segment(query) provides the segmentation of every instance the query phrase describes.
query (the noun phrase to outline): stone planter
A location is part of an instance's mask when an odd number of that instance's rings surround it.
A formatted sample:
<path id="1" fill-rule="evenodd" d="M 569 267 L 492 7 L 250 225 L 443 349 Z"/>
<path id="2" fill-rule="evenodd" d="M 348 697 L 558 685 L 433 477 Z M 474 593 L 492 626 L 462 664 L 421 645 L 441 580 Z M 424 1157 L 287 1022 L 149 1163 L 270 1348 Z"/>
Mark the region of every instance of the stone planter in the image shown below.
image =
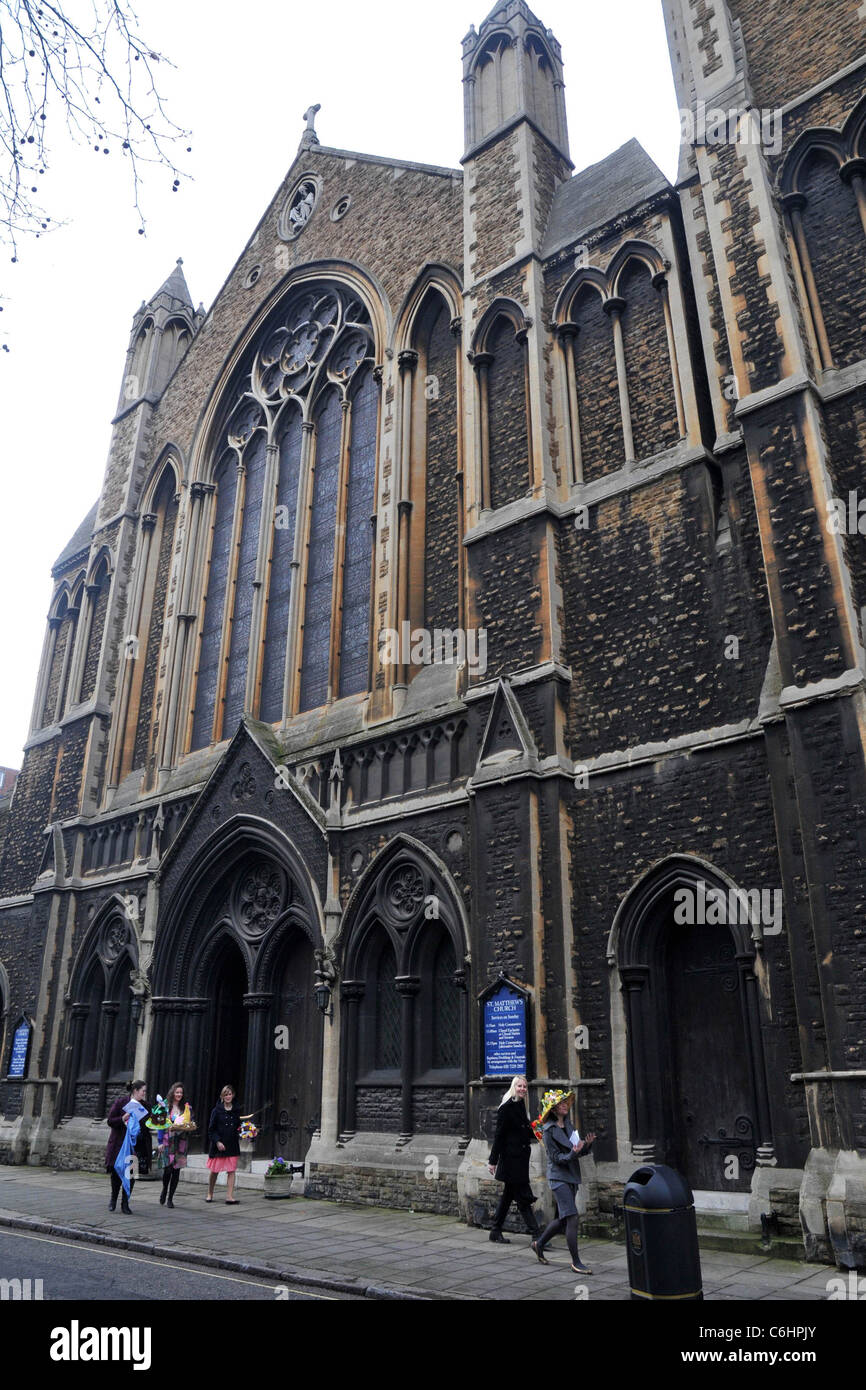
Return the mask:
<path id="1" fill-rule="evenodd" d="M 283 1176 L 265 1177 L 263 1181 L 263 1191 L 265 1199 L 278 1200 L 291 1198 L 292 1176 L 288 1174 Z"/>

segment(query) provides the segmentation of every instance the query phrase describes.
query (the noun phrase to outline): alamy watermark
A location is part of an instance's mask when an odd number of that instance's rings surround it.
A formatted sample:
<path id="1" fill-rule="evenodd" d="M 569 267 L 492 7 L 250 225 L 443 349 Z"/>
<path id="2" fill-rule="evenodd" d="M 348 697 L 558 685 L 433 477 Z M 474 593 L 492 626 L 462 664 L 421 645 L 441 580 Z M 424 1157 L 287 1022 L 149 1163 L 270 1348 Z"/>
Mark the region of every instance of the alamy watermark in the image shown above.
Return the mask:
<path id="1" fill-rule="evenodd" d="M 403 621 L 399 631 L 391 628 L 383 629 L 379 635 L 379 659 L 383 666 L 394 665 L 399 666 L 445 664 L 462 666 L 466 665 L 474 672 L 483 675 L 487 669 L 487 629 L 413 629 L 408 621 Z"/>
<path id="2" fill-rule="evenodd" d="M 761 925 L 765 935 L 776 935 L 782 932 L 782 889 L 748 889 L 731 887 L 727 890 L 709 885 L 700 879 L 695 886 L 679 888 L 674 893 L 674 921 L 679 925 Z"/>
<path id="3" fill-rule="evenodd" d="M 761 147 L 767 154 L 780 155 L 782 148 L 782 109 L 732 108 L 726 110 L 708 105 L 703 99 L 699 99 L 694 111 L 690 108 L 680 108 L 679 115 L 682 143 L 707 146 L 736 145 L 753 145 Z"/>

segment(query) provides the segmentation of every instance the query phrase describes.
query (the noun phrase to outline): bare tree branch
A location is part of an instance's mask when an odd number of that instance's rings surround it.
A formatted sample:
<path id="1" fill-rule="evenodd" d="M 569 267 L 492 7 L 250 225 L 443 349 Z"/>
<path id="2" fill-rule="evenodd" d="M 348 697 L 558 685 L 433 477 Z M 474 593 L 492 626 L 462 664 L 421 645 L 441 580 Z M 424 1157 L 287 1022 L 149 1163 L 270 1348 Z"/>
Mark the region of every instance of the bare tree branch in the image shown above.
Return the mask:
<path id="1" fill-rule="evenodd" d="M 49 169 L 49 131 L 54 138 L 62 111 L 68 137 L 105 155 L 117 152 L 127 159 L 140 234 L 145 231 L 141 202 L 143 165 L 156 163 L 171 174 L 175 192 L 183 176 L 173 157 L 181 144 L 188 142 L 189 134 L 169 118 L 153 72 L 158 65 L 171 66 L 164 57 L 149 46 L 138 32 L 138 16 L 129 0 L 70 0 L 65 4 L 36 0 L 0 0 L 0 240 L 10 244 L 15 260 L 20 235 L 40 235 L 58 222 L 36 200 L 39 179 Z"/>

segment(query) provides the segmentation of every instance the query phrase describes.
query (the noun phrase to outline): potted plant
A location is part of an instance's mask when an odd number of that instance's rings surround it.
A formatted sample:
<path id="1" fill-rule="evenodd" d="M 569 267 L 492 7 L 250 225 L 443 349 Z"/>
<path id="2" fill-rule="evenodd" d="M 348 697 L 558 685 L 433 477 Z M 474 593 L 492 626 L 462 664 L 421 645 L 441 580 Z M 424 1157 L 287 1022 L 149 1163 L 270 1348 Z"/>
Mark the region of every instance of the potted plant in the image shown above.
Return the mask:
<path id="1" fill-rule="evenodd" d="M 292 1175 L 293 1177 L 292 1166 L 280 1157 L 274 1159 L 264 1175 L 264 1196 L 268 1199 L 285 1199 L 291 1197 Z"/>

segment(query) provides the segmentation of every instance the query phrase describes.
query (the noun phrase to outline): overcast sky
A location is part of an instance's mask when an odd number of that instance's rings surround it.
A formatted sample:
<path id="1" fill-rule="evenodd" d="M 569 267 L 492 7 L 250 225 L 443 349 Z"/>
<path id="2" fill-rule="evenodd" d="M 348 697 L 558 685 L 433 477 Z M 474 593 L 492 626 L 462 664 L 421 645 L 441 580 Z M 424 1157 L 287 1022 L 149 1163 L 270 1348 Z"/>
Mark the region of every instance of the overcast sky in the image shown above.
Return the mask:
<path id="1" fill-rule="evenodd" d="M 99 494 L 133 312 L 157 290 L 181 255 L 192 297 L 209 307 L 296 154 L 306 106 L 319 101 L 318 131 L 322 144 L 457 168 L 463 149 L 461 39 L 488 14 L 493 0 L 437 0 L 429 5 L 410 0 L 242 0 L 186 0 L 180 5 L 138 0 L 142 34 L 177 70 L 161 70 L 171 116 L 192 131 L 192 154 L 182 156 L 192 179 L 172 194 L 170 174 L 150 171 L 142 194 L 148 233 L 140 237 L 123 159 L 70 146 L 57 125 L 52 143 L 50 176 L 41 180 L 40 197 L 49 212 L 68 221 L 50 236 L 21 243 L 17 265 L 2 258 L 0 338 L 10 349 L 0 353 L 2 536 L 0 547 L 0 765 L 21 767 L 51 592 L 50 567 Z M 636 135 L 669 179 L 675 176 L 679 129 L 660 0 L 539 0 L 533 7 L 562 43 L 572 159 L 582 169 Z M 84 0 L 67 0 L 72 14 Z"/>

